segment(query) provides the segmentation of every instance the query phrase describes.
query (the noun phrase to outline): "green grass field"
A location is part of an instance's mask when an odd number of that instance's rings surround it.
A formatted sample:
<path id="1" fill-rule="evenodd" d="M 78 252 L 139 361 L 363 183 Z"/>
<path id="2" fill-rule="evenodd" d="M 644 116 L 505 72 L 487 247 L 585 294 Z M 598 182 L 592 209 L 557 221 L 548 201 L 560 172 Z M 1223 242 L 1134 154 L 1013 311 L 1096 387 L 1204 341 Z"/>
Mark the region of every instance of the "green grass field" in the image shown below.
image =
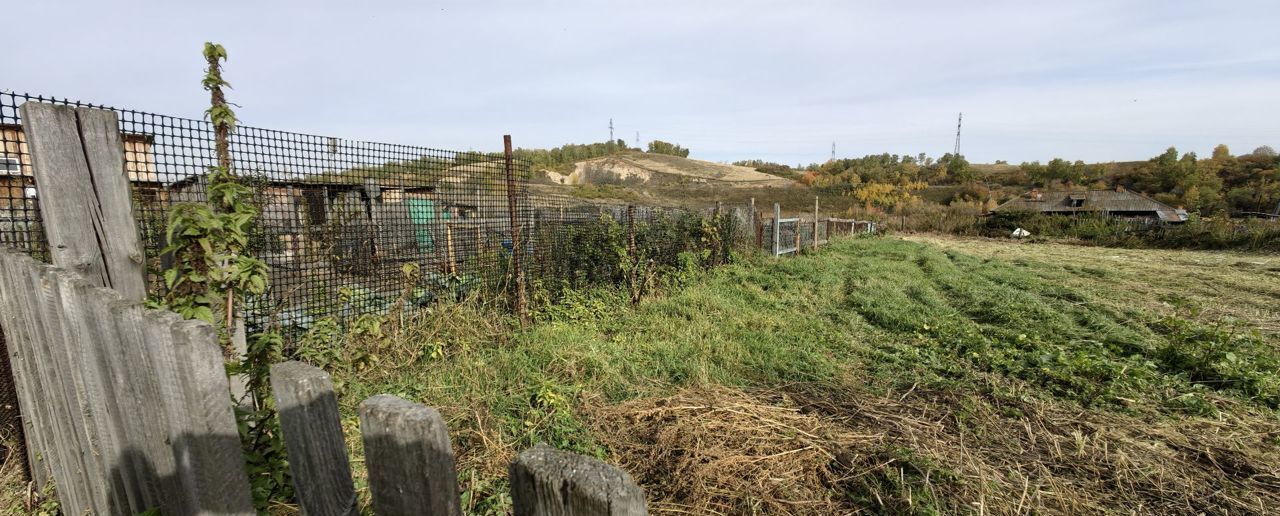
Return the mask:
<path id="1" fill-rule="evenodd" d="M 440 408 L 451 422 L 468 508 L 475 513 L 503 511 L 505 465 L 516 451 L 540 441 L 612 461 L 633 473 L 659 513 L 1057 513 L 1122 512 L 1236 514 L 1280 511 L 1280 337 L 1280 260 L 1275 256 L 1176 251 L 1144 251 L 932 237 L 913 241 L 885 238 L 847 239 L 796 259 L 752 258 L 693 277 L 632 309 L 621 292 L 582 293 L 539 313 L 539 322 L 524 331 L 465 306 L 452 307 L 385 329 L 387 337 L 335 363 L 354 456 L 359 457 L 354 405 L 369 394 L 388 392 Z"/>
<path id="2" fill-rule="evenodd" d="M 744 257 L 734 265 L 692 274 L 632 308 L 621 291 L 575 292 L 558 305 L 542 305 L 532 326 L 519 330 L 509 318 L 467 303 L 358 323 L 337 343 L 318 338 L 306 355 L 334 373 L 359 486 L 365 487 L 355 406 L 367 396 L 386 392 L 438 407 L 449 421 L 468 513 L 507 512 L 506 465 L 520 449 L 541 441 L 604 459 L 627 469 L 647 491 L 654 514 L 1034 513 L 1267 514 L 1280 509 L 1280 256 L 1212 252 L 1132 250 L 943 237 L 849 238 L 797 258 Z"/>

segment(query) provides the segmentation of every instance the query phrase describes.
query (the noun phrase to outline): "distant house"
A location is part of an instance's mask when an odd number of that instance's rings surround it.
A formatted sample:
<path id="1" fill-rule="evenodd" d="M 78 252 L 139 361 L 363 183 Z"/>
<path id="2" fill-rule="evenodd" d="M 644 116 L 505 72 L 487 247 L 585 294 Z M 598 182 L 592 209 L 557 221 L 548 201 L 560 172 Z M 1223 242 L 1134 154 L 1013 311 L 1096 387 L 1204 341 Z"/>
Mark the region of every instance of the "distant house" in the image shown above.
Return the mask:
<path id="1" fill-rule="evenodd" d="M 13 124 L 1 124 L 0 129 L 0 210 L 22 211 L 31 209 L 28 205 L 35 195 L 31 160 L 22 126 Z M 162 187 L 158 177 L 154 152 L 154 139 L 149 135 L 121 133 L 127 177 L 134 185 L 135 191 L 145 199 L 155 197 Z"/>
<path id="2" fill-rule="evenodd" d="M 23 211 L 29 209 L 28 205 L 34 194 L 33 183 L 30 172 L 30 158 L 26 151 L 26 143 L 20 127 L 15 125 L 0 125 L 0 210 Z"/>
<path id="3" fill-rule="evenodd" d="M 1172 207 L 1136 193 L 1120 188 L 1112 190 L 1043 191 L 1034 189 L 1002 204 L 993 210 L 1003 212 L 1022 211 L 1064 215 L 1087 214 L 1100 214 L 1119 218 L 1176 223 L 1184 222 L 1189 217 L 1185 209 Z"/>

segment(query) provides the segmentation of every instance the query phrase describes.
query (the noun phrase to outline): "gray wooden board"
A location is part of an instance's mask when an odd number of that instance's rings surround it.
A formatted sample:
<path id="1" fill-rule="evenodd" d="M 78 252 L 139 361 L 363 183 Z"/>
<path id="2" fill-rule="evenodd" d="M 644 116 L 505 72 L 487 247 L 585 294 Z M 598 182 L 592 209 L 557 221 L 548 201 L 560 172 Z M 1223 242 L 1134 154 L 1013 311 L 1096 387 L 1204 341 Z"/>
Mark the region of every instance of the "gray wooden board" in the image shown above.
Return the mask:
<path id="1" fill-rule="evenodd" d="M 53 263 L 81 274 L 93 284 L 115 288 L 128 298 L 141 301 L 145 296 L 145 279 L 141 246 L 132 216 L 128 180 L 124 172 L 123 155 L 114 112 L 98 110 L 84 110 L 36 102 L 26 102 L 20 108 L 25 133 L 32 158 L 33 175 L 40 192 L 41 213 Z"/>
<path id="2" fill-rule="evenodd" d="M 311 516 L 346 515 L 356 514 L 358 510 L 336 396 L 330 376 L 321 369 L 299 362 L 291 361 L 272 365 L 270 379 L 288 455 L 290 469 L 303 513 Z"/>
<path id="3" fill-rule="evenodd" d="M 647 514 L 643 491 L 635 484 L 626 472 L 595 459 L 555 449 L 545 444 L 540 444 L 519 454 L 509 469 L 509 474 L 514 513 L 518 516 L 559 516 L 582 515 L 635 516 Z"/>
<path id="4" fill-rule="evenodd" d="M 73 513 L 98 512 L 102 506 L 95 498 L 91 488 L 91 477 L 94 473 L 91 458 L 94 452 L 87 441 L 80 418 L 82 394 L 79 390 L 68 366 L 67 339 L 59 309 L 60 301 L 56 282 L 51 278 L 52 268 L 42 267 L 29 270 L 37 297 L 36 315 L 40 329 L 39 338 L 32 343 L 38 350 L 40 365 L 38 373 L 45 381 L 42 393 L 52 404 L 56 447 L 61 463 L 62 475 L 55 474 L 60 502 Z"/>
<path id="5" fill-rule="evenodd" d="M 250 515 L 255 513 L 250 492 L 250 486 L 243 460 L 241 446 L 231 396 L 230 381 L 225 372 L 223 355 L 213 327 L 201 321 L 177 320 L 173 313 L 163 312 L 170 321 L 169 326 L 179 370 L 183 376 L 181 387 L 186 415 L 183 432 L 175 449 L 188 459 L 178 464 L 179 473 L 186 482 L 197 514 Z"/>
<path id="6" fill-rule="evenodd" d="M 107 302 L 107 310 L 113 315 L 119 340 L 122 363 L 131 365 L 133 375 L 118 380 L 132 398 L 131 403 L 127 405 L 134 424 L 131 433 L 133 460 L 141 481 L 147 484 L 142 488 L 157 498 L 148 499 L 148 507 L 175 508 L 180 500 L 167 494 L 174 490 L 172 474 L 176 469 L 176 458 L 168 445 L 170 416 L 161 404 L 158 374 L 141 375 L 137 371 L 152 371 L 164 366 L 158 360 L 158 356 L 151 351 L 154 336 L 145 331 L 143 322 L 145 310 L 139 303 L 125 301 Z"/>
<path id="7" fill-rule="evenodd" d="M 381 516 L 429 514 L 436 515 L 461 515 L 454 456 L 445 423 L 436 410 L 389 395 L 378 395 L 366 399 L 359 407 L 360 422 L 371 494 L 375 513 Z"/>
<path id="8" fill-rule="evenodd" d="M 33 263 L 28 256 L 0 249 L 0 301 L 0 325 L 4 326 L 8 341 L 8 351 L 15 380 L 27 447 L 31 474 L 38 488 L 43 488 L 52 473 L 49 460 L 52 447 L 49 441 L 50 416 L 46 404 L 36 402 L 35 394 L 41 392 L 39 379 L 36 375 L 35 357 L 29 344 L 34 338 L 31 318 L 22 315 L 28 313 L 32 293 L 25 272 L 26 263 Z"/>
<path id="9" fill-rule="evenodd" d="M 66 361 L 62 364 L 75 385 L 79 410 L 75 422 L 89 453 L 85 456 L 91 483 L 87 486 L 93 494 L 98 513 L 113 513 L 125 511 L 128 505 L 128 494 L 114 462 L 122 451 L 117 445 L 106 407 L 109 394 L 100 375 L 99 361 L 94 351 L 100 343 L 101 331 L 95 327 L 90 317 L 85 297 L 88 285 L 76 275 L 60 269 L 49 272 L 47 276 L 59 293 L 55 309 L 63 322 Z"/>
<path id="10" fill-rule="evenodd" d="M 377 249 L 381 256 L 394 259 L 409 259 L 418 254 L 418 248 L 415 227 L 409 215 L 408 203 L 384 203 L 380 202 L 373 205 L 373 218 L 376 229 L 375 234 Z"/>
<path id="11" fill-rule="evenodd" d="M 114 111 L 88 108 L 77 108 L 76 113 L 94 190 L 94 198 L 101 217 L 93 222 L 102 224 L 94 229 L 99 238 L 98 244 L 103 255 L 111 281 L 108 285 L 127 299 L 141 301 L 146 298 L 144 253 L 133 214 L 129 180 L 125 167 L 118 117 Z"/>

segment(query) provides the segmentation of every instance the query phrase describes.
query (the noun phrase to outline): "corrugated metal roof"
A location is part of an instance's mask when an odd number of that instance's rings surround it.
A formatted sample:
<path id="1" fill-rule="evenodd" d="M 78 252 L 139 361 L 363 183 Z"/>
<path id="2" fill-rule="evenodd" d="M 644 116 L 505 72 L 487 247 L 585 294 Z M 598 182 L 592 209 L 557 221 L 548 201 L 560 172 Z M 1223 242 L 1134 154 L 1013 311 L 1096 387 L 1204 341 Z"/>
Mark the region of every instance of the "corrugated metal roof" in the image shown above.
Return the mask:
<path id="1" fill-rule="evenodd" d="M 1185 210 L 1179 210 L 1136 193 L 1128 191 L 1097 190 L 1087 191 L 1041 191 L 1038 199 L 1033 199 L 1030 193 L 1015 198 L 997 207 L 995 211 L 1033 211 L 1045 213 L 1063 213 L 1104 212 L 1119 215 L 1148 213 L 1167 222 L 1181 222 L 1186 220 Z M 1071 200 L 1075 200 L 1078 207 L 1072 206 Z"/>

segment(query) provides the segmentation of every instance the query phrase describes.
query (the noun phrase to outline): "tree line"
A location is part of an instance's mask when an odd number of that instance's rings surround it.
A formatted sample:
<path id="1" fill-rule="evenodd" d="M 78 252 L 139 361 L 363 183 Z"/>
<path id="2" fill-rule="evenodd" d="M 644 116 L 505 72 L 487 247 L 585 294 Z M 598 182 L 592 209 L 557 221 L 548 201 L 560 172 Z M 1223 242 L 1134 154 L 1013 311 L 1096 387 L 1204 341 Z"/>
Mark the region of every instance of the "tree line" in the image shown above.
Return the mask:
<path id="1" fill-rule="evenodd" d="M 1045 188 L 1088 188 L 1097 189 L 1121 187 L 1148 195 L 1168 205 L 1180 206 L 1203 215 L 1273 213 L 1280 209 L 1280 158 L 1270 146 L 1259 147 L 1247 154 L 1233 155 L 1227 145 L 1217 145 L 1208 159 L 1200 158 L 1195 152 L 1180 153 L 1174 146 L 1145 161 L 1132 163 L 1085 164 L 1081 161 L 1069 162 L 1058 157 L 1043 165 L 1037 161 L 1021 163 L 1015 172 L 1002 177 L 1002 184 L 1024 184 Z"/>
<path id="2" fill-rule="evenodd" d="M 1269 146 L 1260 147 L 1247 154 L 1233 155 L 1226 145 L 1217 145 L 1209 158 L 1200 158 L 1193 152 L 1181 153 L 1173 147 L 1148 160 L 1134 163 L 1091 163 L 1055 158 L 1043 163 L 1035 161 L 1012 165 L 999 161 L 994 165 L 973 166 L 961 155 L 945 154 L 935 159 L 922 153 L 913 156 L 887 153 L 829 160 L 825 162 L 792 166 L 759 160 L 737 161 L 734 165 L 749 166 L 773 175 L 791 178 L 826 193 L 855 196 L 871 205 L 890 206 L 912 198 L 911 193 L 930 185 L 955 185 L 957 193 L 950 199 L 969 201 L 991 201 L 994 188 L 1109 189 L 1120 187 L 1147 195 L 1159 201 L 1205 215 L 1274 213 L 1280 210 L 1280 156 Z"/>
<path id="3" fill-rule="evenodd" d="M 567 144 L 549 149 L 534 149 L 518 148 L 513 151 L 513 157 L 530 162 L 534 169 L 562 170 L 579 161 L 608 156 L 628 151 L 640 151 L 640 149 L 628 146 L 622 138 L 618 140 L 583 144 Z M 647 152 L 682 157 L 688 157 L 690 150 L 680 145 L 659 140 L 648 142 Z"/>

